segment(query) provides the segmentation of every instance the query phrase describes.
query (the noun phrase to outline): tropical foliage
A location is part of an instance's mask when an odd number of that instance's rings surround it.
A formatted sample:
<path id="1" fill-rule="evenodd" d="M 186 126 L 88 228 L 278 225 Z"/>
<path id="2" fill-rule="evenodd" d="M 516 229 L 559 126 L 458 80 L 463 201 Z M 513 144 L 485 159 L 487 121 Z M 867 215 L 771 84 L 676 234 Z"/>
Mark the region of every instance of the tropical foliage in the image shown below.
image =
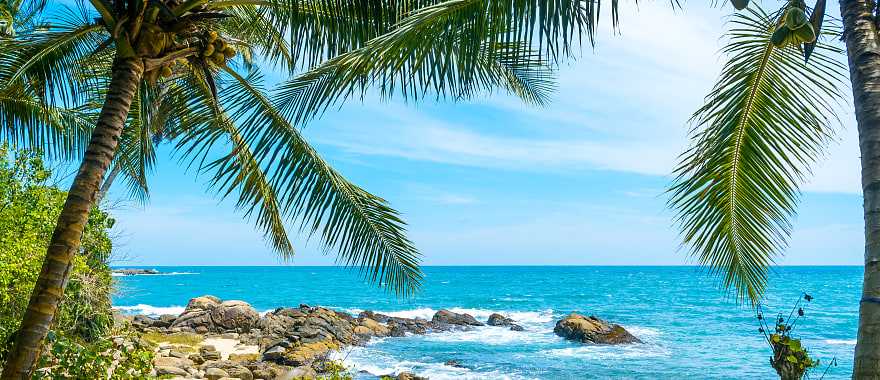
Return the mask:
<path id="1" fill-rule="evenodd" d="M 21 320 L 42 265 L 42 260 L 56 220 L 66 194 L 50 183 L 51 174 L 37 154 L 25 152 L 11 152 L 4 146 L 0 146 L 0 290 L 0 350 L 0 363 Z M 56 333 L 87 342 L 96 341 L 107 333 L 112 324 L 110 304 L 111 280 L 108 262 L 112 246 L 109 231 L 115 222 L 104 211 L 97 209 L 92 212 L 83 239 L 82 253 L 75 257 L 71 278 L 54 327 Z"/>

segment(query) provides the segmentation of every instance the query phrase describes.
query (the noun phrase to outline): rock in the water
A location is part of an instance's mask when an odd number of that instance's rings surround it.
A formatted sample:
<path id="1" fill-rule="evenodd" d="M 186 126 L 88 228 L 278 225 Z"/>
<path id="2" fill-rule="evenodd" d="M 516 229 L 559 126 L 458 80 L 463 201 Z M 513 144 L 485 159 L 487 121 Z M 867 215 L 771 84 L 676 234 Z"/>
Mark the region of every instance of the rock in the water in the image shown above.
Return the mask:
<path id="1" fill-rule="evenodd" d="M 464 368 L 458 360 L 449 360 L 445 362 L 445 365 L 458 368 Z"/>
<path id="2" fill-rule="evenodd" d="M 612 344 L 641 343 L 641 341 L 619 325 L 604 321 L 594 316 L 585 317 L 576 313 L 572 313 L 558 322 L 553 330 L 556 334 L 570 340 L 586 343 L 603 344 Z"/>
<path id="3" fill-rule="evenodd" d="M 487 324 L 491 326 L 508 326 L 514 322 L 513 320 L 509 318 L 497 313 L 493 313 L 488 317 Z"/>
<path id="4" fill-rule="evenodd" d="M 127 268 L 124 269 L 116 269 L 112 270 L 112 274 L 129 275 L 154 275 L 161 273 L 155 269 L 147 269 Z"/>
<path id="5" fill-rule="evenodd" d="M 444 309 L 435 313 L 431 321 L 436 325 L 444 325 L 467 326 L 484 326 L 484 324 L 478 321 L 471 315 L 464 313 L 461 314 L 452 312 Z"/>
<path id="6" fill-rule="evenodd" d="M 515 320 L 509 318 L 497 313 L 493 313 L 488 317 L 487 324 L 491 326 L 498 326 L 509 327 L 513 331 L 524 331 L 523 327 L 515 323 Z"/>

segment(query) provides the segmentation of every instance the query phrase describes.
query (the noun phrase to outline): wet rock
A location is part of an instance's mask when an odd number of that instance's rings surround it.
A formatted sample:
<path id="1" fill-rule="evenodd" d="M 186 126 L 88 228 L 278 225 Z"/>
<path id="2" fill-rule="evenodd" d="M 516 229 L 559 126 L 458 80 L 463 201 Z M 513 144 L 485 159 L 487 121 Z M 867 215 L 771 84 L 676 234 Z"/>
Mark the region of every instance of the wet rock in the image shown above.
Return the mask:
<path id="1" fill-rule="evenodd" d="M 452 312 L 444 309 L 435 313 L 431 321 L 436 325 L 444 325 L 467 326 L 484 326 L 484 324 L 478 321 L 471 315 L 464 313 L 461 314 Z"/>
<path id="2" fill-rule="evenodd" d="M 489 316 L 487 320 L 487 324 L 491 326 L 508 326 L 514 322 L 513 320 L 498 313 L 494 313 Z"/>
<path id="3" fill-rule="evenodd" d="M 458 368 L 464 368 L 458 360 L 449 360 L 445 362 L 445 365 Z"/>
<path id="4" fill-rule="evenodd" d="M 554 331 L 556 334 L 567 339 L 584 343 L 603 344 L 614 344 L 641 343 L 641 341 L 626 330 L 622 326 L 605 321 L 593 316 L 585 317 L 576 313 L 572 313 L 563 319 L 557 322 Z"/>
<path id="5" fill-rule="evenodd" d="M 515 323 L 515 320 L 509 318 L 497 313 L 493 313 L 488 317 L 487 324 L 491 326 L 496 326 L 509 327 L 513 331 L 524 331 L 523 327 Z"/>

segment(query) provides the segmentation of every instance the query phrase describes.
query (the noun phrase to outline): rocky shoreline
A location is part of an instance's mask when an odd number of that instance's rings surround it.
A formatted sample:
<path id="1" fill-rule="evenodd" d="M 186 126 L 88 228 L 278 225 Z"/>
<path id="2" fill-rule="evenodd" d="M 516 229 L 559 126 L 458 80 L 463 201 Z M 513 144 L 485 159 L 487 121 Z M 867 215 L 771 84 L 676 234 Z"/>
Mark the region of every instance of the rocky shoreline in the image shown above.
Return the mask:
<path id="1" fill-rule="evenodd" d="M 360 312 L 357 316 L 317 306 L 301 305 L 297 307 L 278 308 L 261 315 L 246 302 L 231 300 L 224 301 L 210 295 L 191 299 L 181 315 L 163 315 L 156 318 L 142 315 L 124 317 L 136 331 L 156 346 L 157 353 L 153 363 L 155 375 L 164 378 L 240 379 L 246 380 L 261 379 L 313 379 L 338 370 L 338 364 L 329 359 L 332 353 L 345 347 L 363 345 L 373 338 L 428 334 L 436 332 L 468 330 L 485 325 L 524 332 L 524 328 L 508 317 L 493 313 L 485 323 L 477 320 L 472 315 L 444 310 L 437 311 L 431 319 L 395 317 L 369 311 Z M 589 344 L 625 344 L 642 342 L 622 327 L 593 316 L 586 317 L 576 314 L 571 314 L 556 323 L 555 333 L 569 340 Z M 380 379 L 424 379 L 411 372 L 381 374 Z"/>
<path id="2" fill-rule="evenodd" d="M 158 270 L 154 269 L 125 268 L 124 268 L 120 269 L 115 269 L 111 270 L 111 273 L 114 274 L 127 276 L 138 275 L 156 275 L 161 273 Z"/>

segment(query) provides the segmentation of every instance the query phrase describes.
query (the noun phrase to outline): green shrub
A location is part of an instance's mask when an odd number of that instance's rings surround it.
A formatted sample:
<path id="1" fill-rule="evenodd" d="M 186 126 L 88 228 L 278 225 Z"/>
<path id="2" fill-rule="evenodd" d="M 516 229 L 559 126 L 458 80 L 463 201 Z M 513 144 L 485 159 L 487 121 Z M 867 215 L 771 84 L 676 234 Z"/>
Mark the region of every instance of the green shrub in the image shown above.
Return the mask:
<path id="1" fill-rule="evenodd" d="M 66 193 L 50 183 L 51 173 L 45 166 L 39 155 L 31 152 L 12 152 L 5 146 L 0 146 L 0 366 L 3 361 L 29 301 L 30 295 L 41 269 L 43 259 L 61 208 L 66 197 Z M 70 279 L 53 327 L 55 333 L 88 343 L 96 341 L 107 333 L 113 322 L 110 300 L 112 280 L 107 262 L 112 248 L 112 243 L 107 231 L 114 225 L 114 220 L 106 213 L 96 208 L 91 214 L 83 236 L 83 244 L 79 254 L 75 257 Z"/>
<path id="2" fill-rule="evenodd" d="M 102 339 L 89 343 L 76 338 L 50 333 L 48 338 L 49 352 L 43 354 L 33 379 L 108 379 L 128 380 L 147 378 L 151 370 L 154 353 L 151 347 L 141 344 L 139 339 L 135 335 L 121 336 L 110 339 Z"/>

